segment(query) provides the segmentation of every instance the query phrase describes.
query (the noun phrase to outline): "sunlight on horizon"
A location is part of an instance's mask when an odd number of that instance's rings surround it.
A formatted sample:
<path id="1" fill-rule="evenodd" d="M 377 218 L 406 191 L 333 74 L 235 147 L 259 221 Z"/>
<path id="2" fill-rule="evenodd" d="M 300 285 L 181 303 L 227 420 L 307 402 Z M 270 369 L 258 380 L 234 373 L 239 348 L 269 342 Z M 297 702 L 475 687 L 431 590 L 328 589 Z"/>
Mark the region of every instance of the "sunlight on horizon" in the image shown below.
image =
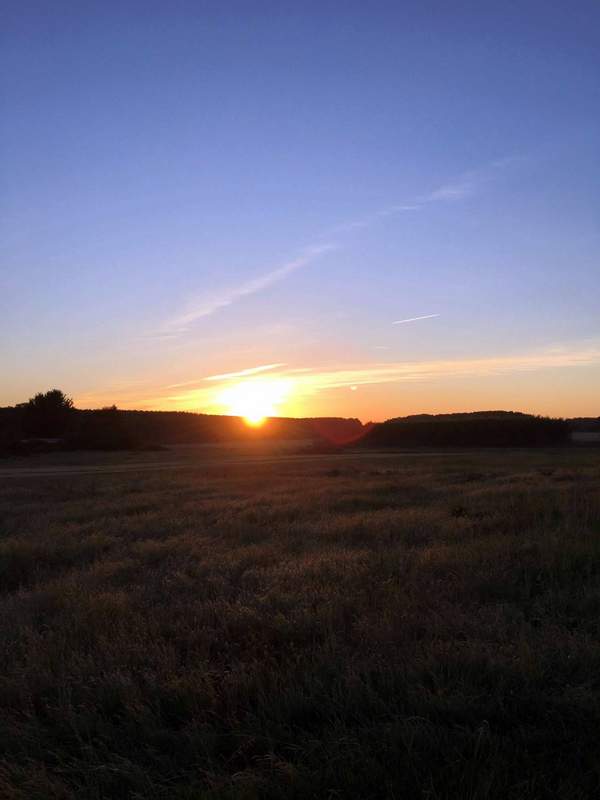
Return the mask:
<path id="1" fill-rule="evenodd" d="M 267 417 L 277 416 L 278 408 L 289 396 L 291 389 L 291 382 L 287 380 L 256 379 L 243 381 L 227 386 L 218 396 L 219 403 L 224 406 L 230 415 L 243 417 L 248 425 L 255 427 L 261 426 Z"/>

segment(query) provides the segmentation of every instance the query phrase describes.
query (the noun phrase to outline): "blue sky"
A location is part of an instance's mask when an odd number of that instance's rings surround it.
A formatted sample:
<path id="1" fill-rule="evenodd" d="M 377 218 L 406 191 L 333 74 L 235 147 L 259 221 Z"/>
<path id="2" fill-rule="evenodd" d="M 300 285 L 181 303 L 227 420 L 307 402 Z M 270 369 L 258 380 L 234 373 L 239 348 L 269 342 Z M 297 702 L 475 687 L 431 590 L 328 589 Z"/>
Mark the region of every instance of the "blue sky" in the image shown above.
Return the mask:
<path id="1" fill-rule="evenodd" d="M 597 3 L 177 2 L 9 3 L 3 9 L 1 52 L 3 121 L 0 137 L 2 234 L 0 288 L 0 405 L 16 402 L 57 384 L 84 406 L 159 407 L 222 411 L 211 376 L 278 364 L 258 374 L 292 382 L 281 413 L 350 415 L 378 419 L 405 413 L 499 407 L 566 415 L 600 413 L 599 212 L 600 176 L 600 8 Z M 436 314 L 426 319 L 395 325 L 398 320 Z"/>

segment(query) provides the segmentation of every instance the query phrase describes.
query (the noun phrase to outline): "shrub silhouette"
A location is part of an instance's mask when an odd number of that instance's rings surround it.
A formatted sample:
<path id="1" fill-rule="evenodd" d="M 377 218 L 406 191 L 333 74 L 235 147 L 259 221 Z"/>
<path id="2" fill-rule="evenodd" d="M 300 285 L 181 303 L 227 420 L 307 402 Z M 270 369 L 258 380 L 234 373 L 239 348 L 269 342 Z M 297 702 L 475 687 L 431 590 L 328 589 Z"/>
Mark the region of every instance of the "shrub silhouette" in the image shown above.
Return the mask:
<path id="1" fill-rule="evenodd" d="M 43 393 L 38 393 L 23 406 L 22 428 L 25 435 L 41 437 L 56 437 L 64 435 L 69 429 L 74 413 L 73 401 L 60 390 L 53 389 Z"/>

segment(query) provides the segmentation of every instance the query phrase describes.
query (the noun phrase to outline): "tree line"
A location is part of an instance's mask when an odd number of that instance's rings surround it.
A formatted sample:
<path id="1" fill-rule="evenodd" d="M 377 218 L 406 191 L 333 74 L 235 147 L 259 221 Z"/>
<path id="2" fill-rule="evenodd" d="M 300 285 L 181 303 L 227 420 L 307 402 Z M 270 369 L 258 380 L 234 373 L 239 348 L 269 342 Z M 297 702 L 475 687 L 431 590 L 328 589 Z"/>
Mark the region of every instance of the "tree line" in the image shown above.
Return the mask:
<path id="1" fill-rule="evenodd" d="M 600 426 L 600 418 L 566 420 L 506 411 L 490 411 L 434 415 L 424 414 L 392 419 L 382 423 L 364 425 L 356 418 L 271 418 L 258 428 L 250 427 L 239 417 L 188 412 L 121 410 L 114 406 L 93 410 L 76 409 L 71 398 L 57 388 L 34 395 L 26 402 L 13 407 L 0 408 L 0 453 L 24 453 L 50 449 L 116 450 L 150 448 L 176 444 L 258 440 L 310 440 L 323 452 L 348 445 L 375 447 L 527 447 L 560 445 L 569 442 L 571 431 L 593 430 Z"/>
<path id="2" fill-rule="evenodd" d="M 406 447 L 443 447 L 454 446 L 477 447 L 529 447 L 559 445 L 565 444 L 569 440 L 570 428 L 568 420 L 530 415 L 517 412 L 496 411 L 441 415 L 421 415 L 391 420 L 373 427 L 364 440 L 365 445 L 377 447 L 387 446 Z"/>
<path id="3" fill-rule="evenodd" d="M 93 410 L 76 409 L 72 400 L 61 390 L 53 389 L 44 393 L 38 393 L 27 402 L 8 408 L 0 408 L 0 451 L 24 452 L 48 449 L 82 449 L 107 450 L 136 449 L 186 443 L 214 443 L 230 441 L 269 440 L 304 440 L 319 439 L 338 447 L 361 437 L 365 428 L 359 420 L 340 418 L 271 418 L 258 428 L 249 427 L 242 418 L 222 415 L 212 415 L 189 412 L 121 410 L 114 406 Z"/>

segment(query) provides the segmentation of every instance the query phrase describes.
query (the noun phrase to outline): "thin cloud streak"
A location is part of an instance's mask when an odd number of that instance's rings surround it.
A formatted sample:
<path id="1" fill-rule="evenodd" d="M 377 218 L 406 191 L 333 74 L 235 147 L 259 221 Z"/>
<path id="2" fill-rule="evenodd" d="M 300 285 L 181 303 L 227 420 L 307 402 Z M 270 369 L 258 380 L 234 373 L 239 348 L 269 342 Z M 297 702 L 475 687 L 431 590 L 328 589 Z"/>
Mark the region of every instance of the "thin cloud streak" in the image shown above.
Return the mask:
<path id="1" fill-rule="evenodd" d="M 378 362 L 328 370 L 306 369 L 298 375 L 298 369 L 282 370 L 278 377 L 292 381 L 291 398 L 300 398 L 314 395 L 322 391 L 357 386 L 398 383 L 413 383 L 473 376 L 483 377 L 523 372 L 531 372 L 549 369 L 584 367 L 600 364 L 600 343 L 583 344 L 569 348 L 555 348 L 529 353 L 471 359 L 436 360 L 416 362 Z M 156 399 L 160 402 L 194 409 L 215 408 L 215 398 L 218 393 L 218 385 L 213 387 L 205 387 L 181 394 Z"/>
<path id="2" fill-rule="evenodd" d="M 462 359 L 443 361 L 407 362 L 368 365 L 307 375 L 302 382 L 306 388 L 316 391 L 331 388 L 338 388 L 354 385 L 378 384 L 398 382 L 428 381 L 438 378 L 446 378 L 470 376 L 491 376 L 514 372 L 534 371 L 543 369 L 585 366 L 600 364 L 600 347 L 592 347 L 580 350 L 553 350 L 529 354 L 473 359 Z"/>
<path id="3" fill-rule="evenodd" d="M 498 172 L 510 166 L 517 161 L 522 160 L 517 157 L 511 156 L 494 160 L 484 167 L 466 172 L 453 181 L 442 185 L 429 193 L 417 199 L 417 202 L 423 205 L 439 201 L 461 200 L 473 195 L 479 188 L 483 184 L 491 181 Z"/>
<path id="4" fill-rule="evenodd" d="M 215 381 L 247 376 L 263 372 L 278 369 L 287 365 L 283 362 L 249 368 L 238 371 L 203 377 L 188 381 L 168 385 L 164 388 L 171 389 L 180 388 L 188 386 L 198 386 L 207 381 Z"/>
<path id="5" fill-rule="evenodd" d="M 228 380 L 232 378 L 244 377 L 268 371 L 272 371 L 287 365 L 284 363 L 271 363 L 273 364 L 264 365 L 245 369 L 233 372 L 214 375 L 206 377 L 204 380 L 209 381 L 215 381 Z"/>
<path id="6" fill-rule="evenodd" d="M 472 173 L 455 182 L 443 185 L 419 199 L 422 204 L 438 201 L 449 200 L 459 200 L 465 198 L 474 193 L 476 186 L 476 176 Z"/>
<path id="7" fill-rule="evenodd" d="M 412 318 L 408 318 L 394 321 L 390 324 L 395 325 L 404 324 L 421 320 L 430 319 L 440 317 L 440 314 L 432 314 L 419 316 Z"/>
<path id="8" fill-rule="evenodd" d="M 184 313 L 167 322 L 161 330 L 151 336 L 160 339 L 168 340 L 185 333 L 193 323 L 231 305 L 238 300 L 264 290 L 287 277 L 294 272 L 306 266 L 326 253 L 341 247 L 338 242 L 317 243 L 306 248 L 300 256 L 287 262 L 273 270 L 243 283 L 239 286 L 226 289 L 219 293 L 197 298 Z M 418 211 L 430 204 L 442 201 L 460 200 L 474 193 L 481 183 L 490 179 L 494 173 L 518 160 L 514 157 L 506 157 L 492 162 L 483 168 L 466 172 L 455 181 L 441 186 L 426 194 L 405 203 L 397 203 L 371 213 L 361 218 L 340 223 L 327 231 L 326 237 L 346 234 L 354 230 L 370 228 L 381 219 L 401 213 Z"/>
<path id="9" fill-rule="evenodd" d="M 443 201 L 455 201 L 464 199 L 476 193 L 480 185 L 490 180 L 496 172 L 510 165 L 519 159 L 515 157 L 506 157 L 491 162 L 482 168 L 468 171 L 459 176 L 453 181 L 441 185 L 429 192 L 414 198 L 410 201 L 391 205 L 352 221 L 343 222 L 329 230 L 328 235 L 334 235 L 340 233 L 346 233 L 356 229 L 362 229 L 370 227 L 380 219 L 405 212 L 418 211 L 431 204 Z"/>
<path id="10" fill-rule="evenodd" d="M 252 279 L 237 287 L 233 287 L 218 294 L 199 298 L 181 315 L 168 322 L 165 328 L 165 333 L 184 333 L 191 324 L 204 317 L 210 316 L 217 311 L 230 305 L 240 298 L 254 294 L 267 288 L 280 281 L 301 268 L 306 266 L 322 255 L 333 250 L 337 249 L 338 245 L 331 243 L 323 243 L 306 248 L 302 255 L 269 272 Z"/>

